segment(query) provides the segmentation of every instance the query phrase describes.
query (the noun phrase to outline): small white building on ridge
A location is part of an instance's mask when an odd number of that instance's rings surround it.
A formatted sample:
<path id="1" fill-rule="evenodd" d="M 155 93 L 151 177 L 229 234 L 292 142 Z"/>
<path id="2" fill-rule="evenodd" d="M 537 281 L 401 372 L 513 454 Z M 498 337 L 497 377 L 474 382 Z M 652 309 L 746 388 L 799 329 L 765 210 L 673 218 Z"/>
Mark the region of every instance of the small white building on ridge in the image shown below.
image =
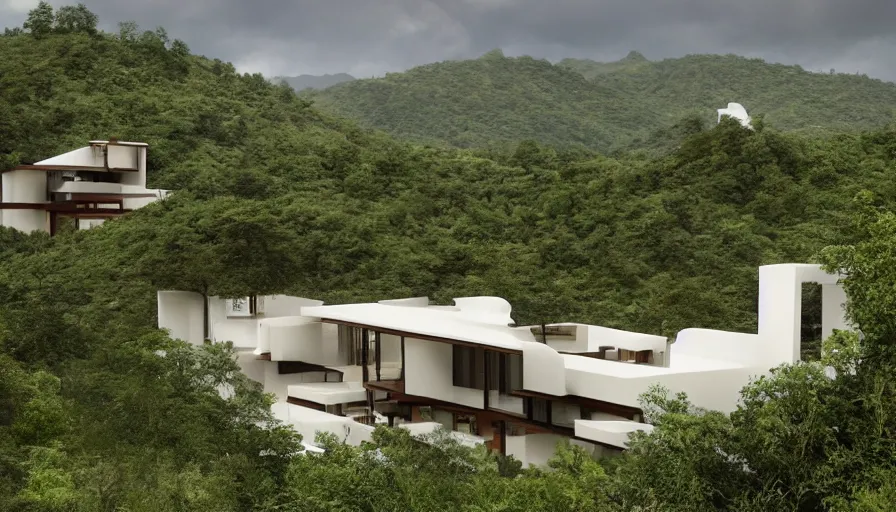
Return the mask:
<path id="1" fill-rule="evenodd" d="M 823 336 L 847 327 L 843 307 L 846 298 L 836 276 L 825 273 L 816 265 L 784 264 L 759 268 L 759 333 L 740 333 L 698 329 L 682 330 L 672 344 L 665 337 L 573 323 L 514 327 L 509 303 L 500 297 L 455 298 L 453 306 L 434 306 L 424 297 L 359 304 L 325 305 L 321 301 L 283 296 L 208 299 L 208 338 L 213 342 L 234 342 L 244 371 L 278 397 L 275 413 L 312 443 L 317 431 L 331 432 L 352 445 L 370 439 L 374 424 L 385 423 L 423 434 L 441 426 L 468 442 L 478 443 L 531 464 L 544 464 L 553 454 L 558 440 L 568 438 L 597 456 L 615 453 L 625 448 L 631 432 L 653 428 L 645 423 L 637 398 L 655 384 L 686 394 L 696 406 L 726 412 L 736 410 L 740 390 L 753 377 L 766 374 L 777 365 L 799 361 L 802 283 L 822 284 Z M 191 292 L 159 291 L 159 326 L 176 338 L 203 344 L 205 323 L 203 297 Z"/>
<path id="2" fill-rule="evenodd" d="M 752 129 L 751 119 L 744 106 L 739 103 L 728 103 L 726 108 L 717 110 L 718 114 L 718 122 L 720 123 L 723 117 L 726 116 L 731 117 L 739 121 L 743 127 Z"/>
<path id="3" fill-rule="evenodd" d="M 60 217 L 76 218 L 79 229 L 87 229 L 101 224 L 108 218 L 116 217 L 160 199 L 168 195 L 166 190 L 151 190 L 146 188 L 146 161 L 148 145 L 140 142 L 122 142 L 112 139 L 108 141 L 89 141 L 88 146 L 29 165 L 20 165 L 2 173 L 0 187 L 0 224 L 26 232 L 43 231 L 55 234 Z"/>

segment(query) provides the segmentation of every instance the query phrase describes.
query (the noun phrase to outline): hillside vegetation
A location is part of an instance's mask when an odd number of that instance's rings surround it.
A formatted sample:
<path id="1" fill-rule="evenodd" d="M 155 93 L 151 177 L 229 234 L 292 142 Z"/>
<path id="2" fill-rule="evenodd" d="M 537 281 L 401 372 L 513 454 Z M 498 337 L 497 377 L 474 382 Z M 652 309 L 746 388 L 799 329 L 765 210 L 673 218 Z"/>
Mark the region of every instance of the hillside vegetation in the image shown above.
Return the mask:
<path id="1" fill-rule="evenodd" d="M 321 107 L 396 135 L 421 140 L 440 140 L 456 146 L 469 147 L 527 138 L 554 145 L 580 145 L 605 152 L 620 149 L 647 149 L 657 136 L 684 119 L 695 117 L 705 123 L 716 123 L 716 110 L 732 102 L 743 103 L 753 117 L 761 116 L 766 124 L 781 131 L 802 130 L 820 134 L 885 127 L 896 119 L 896 85 L 855 75 L 810 73 L 800 68 L 733 56 L 700 55 L 651 63 L 635 51 L 620 62 L 608 63 L 567 59 L 555 65 L 528 57 L 508 58 L 496 50 L 479 59 L 431 64 L 376 79 L 357 80 L 311 95 Z"/>
<path id="2" fill-rule="evenodd" d="M 896 84 L 854 74 L 838 73 L 813 73 L 796 66 L 769 63 L 762 60 L 729 55 L 691 55 L 681 58 L 651 62 L 634 54 L 618 62 L 605 64 L 584 60 L 564 60 L 557 65 L 578 71 L 597 84 L 627 92 L 650 107 L 675 117 L 696 113 L 715 119 L 715 109 L 722 108 L 732 101 L 744 104 L 752 116 L 761 115 L 766 124 L 780 130 L 848 131 L 881 127 L 896 121 Z"/>
<path id="3" fill-rule="evenodd" d="M 90 231 L 27 235 L 0 228 L 0 509 L 25 511 L 164 510 L 237 511 L 435 510 L 580 511 L 663 510 L 885 510 L 896 494 L 892 460 L 896 447 L 896 401 L 891 387 L 894 289 L 892 244 L 896 219 L 880 210 L 896 207 L 896 147 L 892 130 L 849 134 L 822 141 L 759 126 L 752 132 L 729 120 L 710 130 L 691 125 L 675 151 L 661 156 L 603 156 L 581 149 L 550 148 L 530 140 L 478 151 L 424 146 L 400 141 L 331 117 L 258 75 L 239 75 L 229 64 L 197 57 L 161 31 L 140 32 L 126 23 L 119 34 L 98 33 L 88 11 L 56 11 L 44 2 L 31 13 L 26 30 L 11 29 L 0 40 L 0 155 L 4 165 L 41 159 L 108 135 L 150 142 L 150 181 L 178 191 L 171 197 Z M 512 461 L 445 442 L 425 448 L 401 432 L 380 429 L 372 445 L 353 449 L 330 439 L 324 456 L 297 456 L 299 436 L 274 421 L 259 386 L 240 374 L 226 345 L 189 346 L 155 329 L 156 290 L 171 288 L 234 296 L 280 292 L 340 302 L 427 295 L 443 305 L 458 296 L 499 295 L 511 300 L 518 323 L 577 321 L 670 335 L 685 327 L 755 330 L 757 265 L 809 259 L 817 253 L 830 268 L 850 271 L 851 312 L 867 336 L 861 347 L 852 335 L 839 335 L 825 362 L 845 377 L 831 381 L 818 364 L 794 365 L 745 388 L 743 408 L 731 416 L 691 410 L 685 397 L 667 398 L 660 390 L 644 400 L 658 434 L 638 437 L 625 457 L 595 462 L 573 447 L 561 446 L 550 471 L 522 469 Z M 588 86 L 581 76 L 561 69 L 566 80 Z M 811 339 L 815 320 L 808 315 L 805 338 Z M 535 70 L 546 64 L 520 59 Z M 78 14 L 75 28 L 63 20 Z"/>
<path id="4" fill-rule="evenodd" d="M 344 82 L 355 80 L 354 76 L 344 73 L 337 74 L 315 75 L 309 75 L 305 74 L 296 76 L 289 76 L 275 77 L 271 80 L 275 83 L 284 82 L 297 91 L 302 91 L 306 89 L 323 89 Z"/>
<path id="5" fill-rule="evenodd" d="M 394 135 L 424 141 L 444 141 L 460 147 L 480 146 L 490 142 L 508 142 L 527 138 L 558 146 L 578 146 L 608 150 L 648 132 L 651 126 L 664 126 L 673 122 L 672 118 L 655 119 L 656 115 L 647 106 L 639 104 L 623 92 L 588 81 L 580 74 L 531 57 L 507 58 L 497 49 L 477 60 L 443 62 L 417 67 L 403 73 L 390 73 L 384 78 L 355 80 L 310 95 L 322 108 L 359 121 L 365 125 L 386 130 Z"/>

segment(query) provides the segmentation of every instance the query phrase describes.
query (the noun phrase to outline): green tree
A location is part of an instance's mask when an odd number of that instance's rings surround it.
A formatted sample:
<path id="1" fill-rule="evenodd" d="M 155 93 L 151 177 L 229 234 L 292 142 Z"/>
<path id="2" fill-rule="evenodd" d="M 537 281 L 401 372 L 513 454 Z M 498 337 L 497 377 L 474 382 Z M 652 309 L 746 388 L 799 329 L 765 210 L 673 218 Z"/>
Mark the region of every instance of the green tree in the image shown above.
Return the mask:
<path id="1" fill-rule="evenodd" d="M 36 38 L 40 38 L 44 37 L 52 32 L 54 24 L 54 13 L 53 8 L 48 2 L 41 0 L 35 8 L 29 11 L 27 19 L 24 23 L 23 28 L 27 30 Z"/>
<path id="2" fill-rule="evenodd" d="M 98 16 L 87 9 L 87 8 L 82 2 L 74 6 L 62 6 L 56 11 L 55 18 L 55 30 L 59 32 L 81 32 L 91 34 L 95 34 L 97 31 Z"/>

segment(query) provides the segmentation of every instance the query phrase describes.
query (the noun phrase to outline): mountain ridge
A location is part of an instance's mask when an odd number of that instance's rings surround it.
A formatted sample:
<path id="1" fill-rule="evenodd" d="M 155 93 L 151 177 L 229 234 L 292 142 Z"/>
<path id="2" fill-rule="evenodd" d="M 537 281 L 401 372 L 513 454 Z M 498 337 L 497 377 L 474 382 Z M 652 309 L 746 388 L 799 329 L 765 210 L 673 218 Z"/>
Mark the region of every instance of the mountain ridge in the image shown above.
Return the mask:
<path id="1" fill-rule="evenodd" d="M 734 101 L 743 104 L 751 115 L 777 129 L 829 134 L 886 127 L 896 119 L 896 84 L 863 76 L 811 72 L 799 67 L 732 55 L 691 55 L 680 58 L 651 61 L 635 50 L 619 61 L 604 63 L 582 59 L 565 59 L 555 64 L 530 57 L 507 57 L 499 50 L 493 50 L 477 59 L 433 63 L 379 78 L 355 80 L 309 94 L 322 108 L 397 136 L 467 147 L 524 138 L 554 145 L 579 145 L 603 151 L 638 148 L 651 134 L 665 130 L 687 118 L 697 117 L 704 123 L 716 122 L 716 110 Z"/>
<path id="2" fill-rule="evenodd" d="M 270 79 L 275 83 L 284 82 L 298 92 L 307 89 L 323 89 L 345 82 L 356 80 L 352 75 L 345 73 L 317 75 L 304 74 L 296 76 L 277 76 Z"/>

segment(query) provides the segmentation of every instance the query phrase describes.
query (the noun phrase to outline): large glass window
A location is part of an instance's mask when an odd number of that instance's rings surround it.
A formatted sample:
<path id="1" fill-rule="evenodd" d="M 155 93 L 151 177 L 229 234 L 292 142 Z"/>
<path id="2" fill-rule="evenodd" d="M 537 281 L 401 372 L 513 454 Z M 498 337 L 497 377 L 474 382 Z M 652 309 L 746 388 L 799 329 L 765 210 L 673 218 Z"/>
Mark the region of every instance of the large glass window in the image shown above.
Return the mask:
<path id="1" fill-rule="evenodd" d="M 484 353 L 483 349 L 463 346 L 459 345 L 452 345 L 453 382 L 453 386 L 484 390 L 485 388 L 485 368 Z"/>
<path id="2" fill-rule="evenodd" d="M 489 409 L 502 411 L 520 415 L 524 415 L 523 398 L 511 395 L 523 388 L 522 361 L 522 356 L 518 354 L 509 354 L 494 352 L 488 352 L 489 386 Z"/>
<path id="3" fill-rule="evenodd" d="M 344 361 L 346 365 L 362 365 L 362 350 L 363 340 L 361 328 L 339 325 L 338 328 L 338 343 L 340 360 Z"/>

